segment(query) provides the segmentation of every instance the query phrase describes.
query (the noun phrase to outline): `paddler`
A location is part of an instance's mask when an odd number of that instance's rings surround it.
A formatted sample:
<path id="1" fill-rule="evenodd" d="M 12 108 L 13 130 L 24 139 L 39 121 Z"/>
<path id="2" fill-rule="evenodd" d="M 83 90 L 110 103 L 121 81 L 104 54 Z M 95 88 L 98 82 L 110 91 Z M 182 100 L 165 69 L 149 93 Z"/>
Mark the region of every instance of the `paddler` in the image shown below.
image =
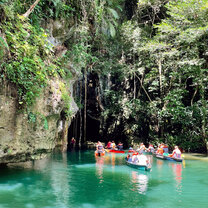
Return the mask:
<path id="1" fill-rule="evenodd" d="M 175 146 L 175 147 L 171 155 L 169 155 L 170 157 L 177 158 L 181 158 L 181 152 L 179 148 L 177 147 L 179 146 Z"/>
<path id="2" fill-rule="evenodd" d="M 104 149 L 102 143 L 99 141 L 98 140 L 97 147 L 96 148 L 98 153 L 100 153 L 104 152 Z"/>
<path id="3" fill-rule="evenodd" d="M 156 154 L 158 154 L 163 155 L 164 151 L 163 149 L 163 145 L 161 143 L 158 147 L 157 152 L 156 150 Z"/>

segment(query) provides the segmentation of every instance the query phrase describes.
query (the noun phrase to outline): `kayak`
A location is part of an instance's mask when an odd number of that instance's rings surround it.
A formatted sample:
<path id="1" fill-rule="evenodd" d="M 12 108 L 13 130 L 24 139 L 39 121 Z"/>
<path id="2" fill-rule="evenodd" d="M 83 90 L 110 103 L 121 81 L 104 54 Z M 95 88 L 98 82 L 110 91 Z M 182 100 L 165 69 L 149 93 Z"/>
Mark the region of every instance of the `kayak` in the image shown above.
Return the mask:
<path id="1" fill-rule="evenodd" d="M 152 155 L 159 159 L 172 161 L 181 162 L 183 161 L 183 158 L 178 158 L 172 157 L 165 155 L 157 154 L 155 153 Z"/>
<path id="2" fill-rule="evenodd" d="M 159 159 L 166 160 L 166 157 L 165 156 L 160 154 L 155 153 L 152 155 Z"/>
<path id="3" fill-rule="evenodd" d="M 95 156 L 104 156 L 105 155 L 105 151 L 103 152 L 99 152 L 99 154 L 96 150 L 95 152 Z"/>
<path id="4" fill-rule="evenodd" d="M 113 153 L 125 153 L 125 151 L 121 150 L 115 150 L 109 149 L 105 149 L 106 152 Z"/>
<path id="5" fill-rule="evenodd" d="M 139 165 L 139 164 L 128 161 L 127 158 L 125 158 L 126 164 L 131 167 L 134 168 L 138 169 L 139 170 L 143 170 L 147 171 L 151 170 L 151 166 L 149 165 L 150 166 L 146 165 Z"/>
<path id="6" fill-rule="evenodd" d="M 146 155 L 153 155 L 154 153 L 150 151 L 144 151 L 143 154 Z"/>
<path id="7" fill-rule="evenodd" d="M 172 161 L 181 162 L 183 161 L 183 158 L 178 158 L 167 156 L 165 156 L 166 160 Z"/>
<path id="8" fill-rule="evenodd" d="M 134 153 L 136 151 L 134 150 L 128 150 L 128 153 Z"/>

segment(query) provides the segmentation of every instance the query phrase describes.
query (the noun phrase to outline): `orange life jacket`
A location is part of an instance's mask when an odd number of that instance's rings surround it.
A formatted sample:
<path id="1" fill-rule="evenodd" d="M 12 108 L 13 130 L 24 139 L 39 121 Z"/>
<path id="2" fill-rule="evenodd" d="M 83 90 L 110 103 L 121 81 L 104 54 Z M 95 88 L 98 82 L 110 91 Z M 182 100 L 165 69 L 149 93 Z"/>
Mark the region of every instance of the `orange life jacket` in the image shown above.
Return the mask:
<path id="1" fill-rule="evenodd" d="M 162 155 L 164 152 L 165 151 L 161 148 L 160 147 L 157 151 L 157 153 Z"/>

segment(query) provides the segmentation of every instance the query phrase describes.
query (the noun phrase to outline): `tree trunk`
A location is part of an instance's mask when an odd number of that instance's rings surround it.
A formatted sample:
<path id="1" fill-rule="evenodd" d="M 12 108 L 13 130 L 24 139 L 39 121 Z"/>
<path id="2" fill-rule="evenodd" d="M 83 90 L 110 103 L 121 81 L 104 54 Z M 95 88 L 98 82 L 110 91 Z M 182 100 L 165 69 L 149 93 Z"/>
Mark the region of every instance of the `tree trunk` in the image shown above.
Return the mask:
<path id="1" fill-rule="evenodd" d="M 80 129 L 79 144 L 79 148 L 81 148 L 82 133 L 82 110 L 80 107 Z M 82 79 L 80 82 L 80 105 L 82 102 Z"/>
<path id="2" fill-rule="evenodd" d="M 136 84 L 135 75 L 135 71 L 134 73 L 134 99 L 136 99 Z"/>
<path id="3" fill-rule="evenodd" d="M 159 77 L 159 86 L 160 94 L 160 98 L 162 98 L 163 92 L 162 94 L 163 89 L 162 82 L 162 67 L 161 60 L 159 60 L 158 63 Z"/>
<path id="4" fill-rule="evenodd" d="M 86 123 L 87 109 L 87 69 L 84 70 L 84 74 L 85 80 L 84 78 L 85 82 L 85 92 L 84 107 L 84 145 L 86 142 Z"/>
<path id="5" fill-rule="evenodd" d="M 162 76 L 162 66 L 161 59 L 159 59 L 158 62 L 159 79 L 159 94 L 160 94 L 159 96 L 162 101 L 163 98 L 163 91 Z M 164 128 L 163 123 L 162 125 L 158 125 L 160 126 L 159 131 L 159 137 L 163 138 L 164 136 Z M 163 107 L 163 105 L 161 101 L 161 110 Z"/>
<path id="6" fill-rule="evenodd" d="M 197 85 L 195 91 L 191 100 L 191 106 L 193 106 L 193 102 L 198 90 L 198 86 Z"/>
<path id="7" fill-rule="evenodd" d="M 141 86 L 144 91 L 150 102 L 152 102 L 152 101 L 148 93 L 144 87 L 142 81 L 137 74 L 135 74 L 138 79 L 139 79 L 140 83 Z"/>
<path id="8" fill-rule="evenodd" d="M 26 10 L 28 11 L 24 14 L 22 15 L 27 18 L 33 11 L 35 7 L 39 2 L 41 0 L 36 0 L 33 5 L 30 6 L 29 10 Z"/>
<path id="9" fill-rule="evenodd" d="M 206 133 L 207 117 L 206 110 L 206 106 L 205 93 L 205 89 L 203 85 L 203 82 L 202 84 L 202 89 L 200 90 L 201 92 L 202 108 L 202 121 L 201 132 L 202 136 L 206 149 L 207 155 L 208 153 L 208 141 Z"/>

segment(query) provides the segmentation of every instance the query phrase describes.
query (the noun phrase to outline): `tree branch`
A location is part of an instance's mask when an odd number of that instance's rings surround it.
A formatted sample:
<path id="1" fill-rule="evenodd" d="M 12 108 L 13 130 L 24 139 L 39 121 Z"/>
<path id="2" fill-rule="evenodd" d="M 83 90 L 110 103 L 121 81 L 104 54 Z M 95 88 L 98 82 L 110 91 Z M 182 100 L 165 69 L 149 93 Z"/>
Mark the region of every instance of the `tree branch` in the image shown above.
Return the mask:
<path id="1" fill-rule="evenodd" d="M 198 86 L 197 85 L 195 91 L 191 100 L 191 106 L 193 106 L 193 101 L 196 95 L 198 90 Z"/>
<path id="2" fill-rule="evenodd" d="M 35 7 L 39 2 L 41 0 L 36 0 L 33 5 L 30 6 L 29 10 L 26 10 L 28 11 L 24 14 L 22 15 L 27 18 L 33 11 Z"/>
<path id="3" fill-rule="evenodd" d="M 152 101 L 150 97 L 143 85 L 141 80 L 137 74 L 135 72 L 136 77 L 139 79 L 141 86 L 148 98 L 151 103 Z"/>

